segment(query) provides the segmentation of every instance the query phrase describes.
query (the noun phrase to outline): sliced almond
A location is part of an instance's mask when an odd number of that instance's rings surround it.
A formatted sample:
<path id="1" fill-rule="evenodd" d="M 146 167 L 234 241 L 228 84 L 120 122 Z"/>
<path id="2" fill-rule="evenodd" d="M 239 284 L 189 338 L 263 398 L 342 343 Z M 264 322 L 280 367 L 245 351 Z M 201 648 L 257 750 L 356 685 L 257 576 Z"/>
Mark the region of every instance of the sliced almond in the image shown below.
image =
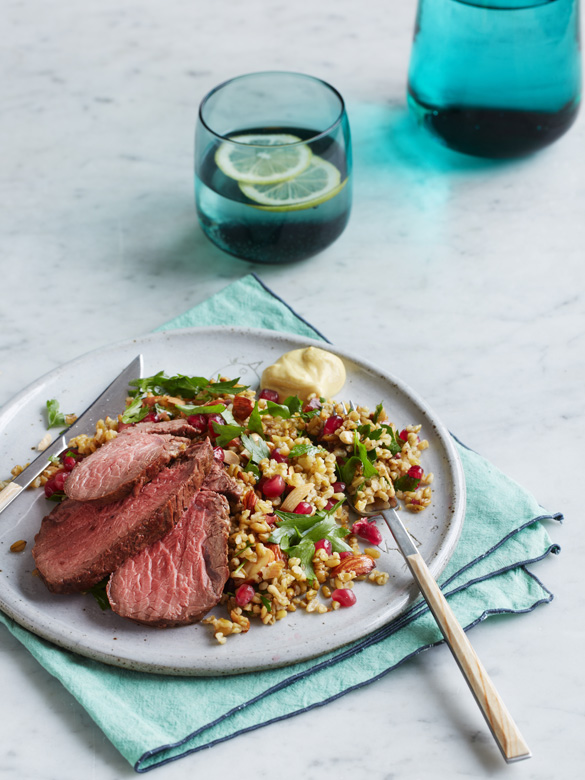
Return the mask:
<path id="1" fill-rule="evenodd" d="M 373 558 L 368 555 L 361 554 L 346 557 L 333 569 L 330 572 L 330 576 L 337 577 L 343 573 L 352 572 L 358 577 L 368 574 L 375 568 L 375 562 Z"/>
<path id="2" fill-rule="evenodd" d="M 304 484 L 293 489 L 288 495 L 282 504 L 280 508 L 281 511 L 290 512 L 294 510 L 300 502 L 304 500 L 309 493 L 312 487 L 311 483 L 304 483 Z"/>

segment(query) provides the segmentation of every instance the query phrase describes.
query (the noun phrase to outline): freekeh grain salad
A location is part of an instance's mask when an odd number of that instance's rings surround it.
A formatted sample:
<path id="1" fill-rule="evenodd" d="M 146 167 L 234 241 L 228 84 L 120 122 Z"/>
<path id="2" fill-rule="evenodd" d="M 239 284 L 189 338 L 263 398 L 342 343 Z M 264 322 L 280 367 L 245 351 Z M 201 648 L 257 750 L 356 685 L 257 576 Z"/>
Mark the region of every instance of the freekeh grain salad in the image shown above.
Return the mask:
<path id="1" fill-rule="evenodd" d="M 382 536 L 375 521 L 352 518 L 347 499 L 348 494 L 360 510 L 380 499 L 393 504 L 397 499 L 410 512 L 420 512 L 430 505 L 432 474 L 424 472 L 420 457 L 429 444 L 419 436 L 421 425 L 398 426 L 390 421 L 382 401 L 373 410 L 312 394 L 282 398 L 272 389 L 257 391 L 223 375 L 212 379 L 179 375 L 168 377 L 162 371 L 151 377 L 134 380 L 125 411 L 116 419 L 99 420 L 94 436 L 77 436 L 69 442 L 69 448 L 37 481 L 53 501 L 63 497 L 63 483 L 74 464 L 117 435 L 125 427 L 143 421 L 159 422 L 184 417 L 202 439 L 209 436 L 216 458 L 241 489 L 241 498 L 231 505 L 231 527 L 228 539 L 229 576 L 217 613 L 203 619 L 222 645 L 227 636 L 248 631 L 253 623 L 272 625 L 298 609 L 320 614 L 352 605 L 362 596 L 354 581 L 384 586 L 390 575 L 375 568 Z M 102 588 L 93 595 L 103 600 Z"/>

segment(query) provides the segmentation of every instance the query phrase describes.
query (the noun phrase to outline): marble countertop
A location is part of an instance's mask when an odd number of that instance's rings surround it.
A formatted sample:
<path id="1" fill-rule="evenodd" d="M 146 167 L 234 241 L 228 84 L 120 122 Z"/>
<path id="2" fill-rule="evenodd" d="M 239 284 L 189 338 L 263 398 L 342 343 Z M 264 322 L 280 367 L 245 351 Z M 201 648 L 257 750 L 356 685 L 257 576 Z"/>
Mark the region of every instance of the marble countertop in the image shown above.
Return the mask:
<path id="1" fill-rule="evenodd" d="M 426 652 L 378 682 L 322 708 L 243 736 L 155 771 L 159 780 L 190 776 L 225 777 L 248 756 L 251 769 L 241 777 L 366 778 L 517 778 L 539 780 L 580 777 L 585 756 L 582 737 L 584 691 L 582 665 L 584 634 L 581 555 L 585 554 L 576 464 L 583 461 L 585 359 L 585 114 L 559 143 L 528 160 L 496 165 L 442 151 L 410 125 L 405 111 L 405 82 L 416 4 L 372 0 L 361 8 L 348 0 L 294 3 L 227 0 L 213 4 L 183 1 L 130 3 L 21 0 L 4 4 L 0 244 L 0 406 L 38 376 L 86 352 L 151 330 L 253 270 L 302 315 L 338 344 L 388 369 L 417 390 L 453 432 L 532 492 L 546 509 L 564 512 L 566 523 L 552 532 L 564 552 L 534 568 L 557 598 L 529 615 L 490 619 L 472 631 L 472 642 L 535 753 L 531 761 L 505 766 L 446 647 Z M 193 206 L 193 132 L 198 102 L 211 87 L 232 75 L 262 69 L 302 70 L 332 82 L 347 99 L 355 153 L 355 204 L 349 227 L 334 245 L 315 258 L 294 266 L 255 266 L 226 256 L 209 243 L 198 227 Z M 118 780 L 135 774 L 81 707 L 4 629 L 0 629 L 0 668 L 2 672 L 0 774 L 7 780 Z"/>

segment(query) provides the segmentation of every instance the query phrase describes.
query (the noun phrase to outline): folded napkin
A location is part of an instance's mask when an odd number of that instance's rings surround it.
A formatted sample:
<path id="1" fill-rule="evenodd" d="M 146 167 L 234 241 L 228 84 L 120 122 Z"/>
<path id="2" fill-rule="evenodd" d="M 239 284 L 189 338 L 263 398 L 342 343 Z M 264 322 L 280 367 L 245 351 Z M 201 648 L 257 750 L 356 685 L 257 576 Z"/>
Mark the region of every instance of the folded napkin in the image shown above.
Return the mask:
<path id="1" fill-rule="evenodd" d="M 316 659 L 283 668 L 225 678 L 171 677 L 128 671 L 96 662 L 60 649 L 28 632 L 0 613 L 0 620 L 77 699 L 137 772 L 142 772 L 262 726 L 324 704 L 356 688 L 371 683 L 416 654 L 443 640 L 424 602 L 418 602 L 403 615 L 359 641 Z M 528 612 L 553 598 L 551 593 L 526 567 L 560 548 L 550 540 L 543 521 L 563 519 L 545 512 L 531 495 L 474 452 L 457 442 L 466 480 L 467 494 L 466 518 L 460 540 L 440 582 L 461 624 L 468 629 L 493 614 Z M 251 274 L 160 329 L 209 325 L 244 325 L 324 338 L 262 284 L 258 278 Z"/>

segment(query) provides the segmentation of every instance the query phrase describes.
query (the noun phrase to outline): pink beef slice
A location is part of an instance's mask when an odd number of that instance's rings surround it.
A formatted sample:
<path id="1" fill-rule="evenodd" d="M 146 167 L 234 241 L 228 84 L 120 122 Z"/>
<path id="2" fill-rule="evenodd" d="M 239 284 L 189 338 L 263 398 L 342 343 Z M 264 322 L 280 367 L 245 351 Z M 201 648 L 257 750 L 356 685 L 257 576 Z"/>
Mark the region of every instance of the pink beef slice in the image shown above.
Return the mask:
<path id="1" fill-rule="evenodd" d="M 224 467 L 215 459 L 206 477 L 203 487 L 216 492 L 224 494 L 230 501 L 237 501 L 241 496 L 242 490 L 235 481 L 227 473 Z"/>
<path id="2" fill-rule="evenodd" d="M 65 483 L 64 490 L 68 498 L 77 501 L 98 501 L 103 504 L 115 501 L 138 489 L 183 452 L 190 443 L 189 439 L 172 435 L 143 432 L 136 432 L 131 435 L 120 435 L 103 445 L 93 453 L 78 463 L 70 473 Z"/>
<path id="3" fill-rule="evenodd" d="M 229 576 L 227 549 L 227 542 L 230 524 L 228 503 L 224 496 L 203 488 L 197 494 L 177 525 L 162 539 L 128 560 L 112 574 L 107 587 L 108 598 L 114 612 L 135 622 L 161 628 L 180 626 L 197 622 L 220 600 L 224 586 Z"/>
<path id="4" fill-rule="evenodd" d="M 115 502 L 101 506 L 91 502 L 79 502 L 67 499 L 43 519 L 32 553 L 40 575 L 51 592 L 66 593 L 87 590 L 120 566 L 124 561 L 160 539 L 178 522 L 201 486 L 213 462 L 213 451 L 209 441 L 191 444 L 182 457 L 163 469 L 136 494 L 132 494 Z"/>
<path id="5" fill-rule="evenodd" d="M 192 439 L 199 436 L 198 431 L 183 418 L 178 418 L 173 420 L 156 422 L 142 422 L 128 425 L 124 424 L 120 432 L 126 434 L 146 433 L 169 434 Z"/>

